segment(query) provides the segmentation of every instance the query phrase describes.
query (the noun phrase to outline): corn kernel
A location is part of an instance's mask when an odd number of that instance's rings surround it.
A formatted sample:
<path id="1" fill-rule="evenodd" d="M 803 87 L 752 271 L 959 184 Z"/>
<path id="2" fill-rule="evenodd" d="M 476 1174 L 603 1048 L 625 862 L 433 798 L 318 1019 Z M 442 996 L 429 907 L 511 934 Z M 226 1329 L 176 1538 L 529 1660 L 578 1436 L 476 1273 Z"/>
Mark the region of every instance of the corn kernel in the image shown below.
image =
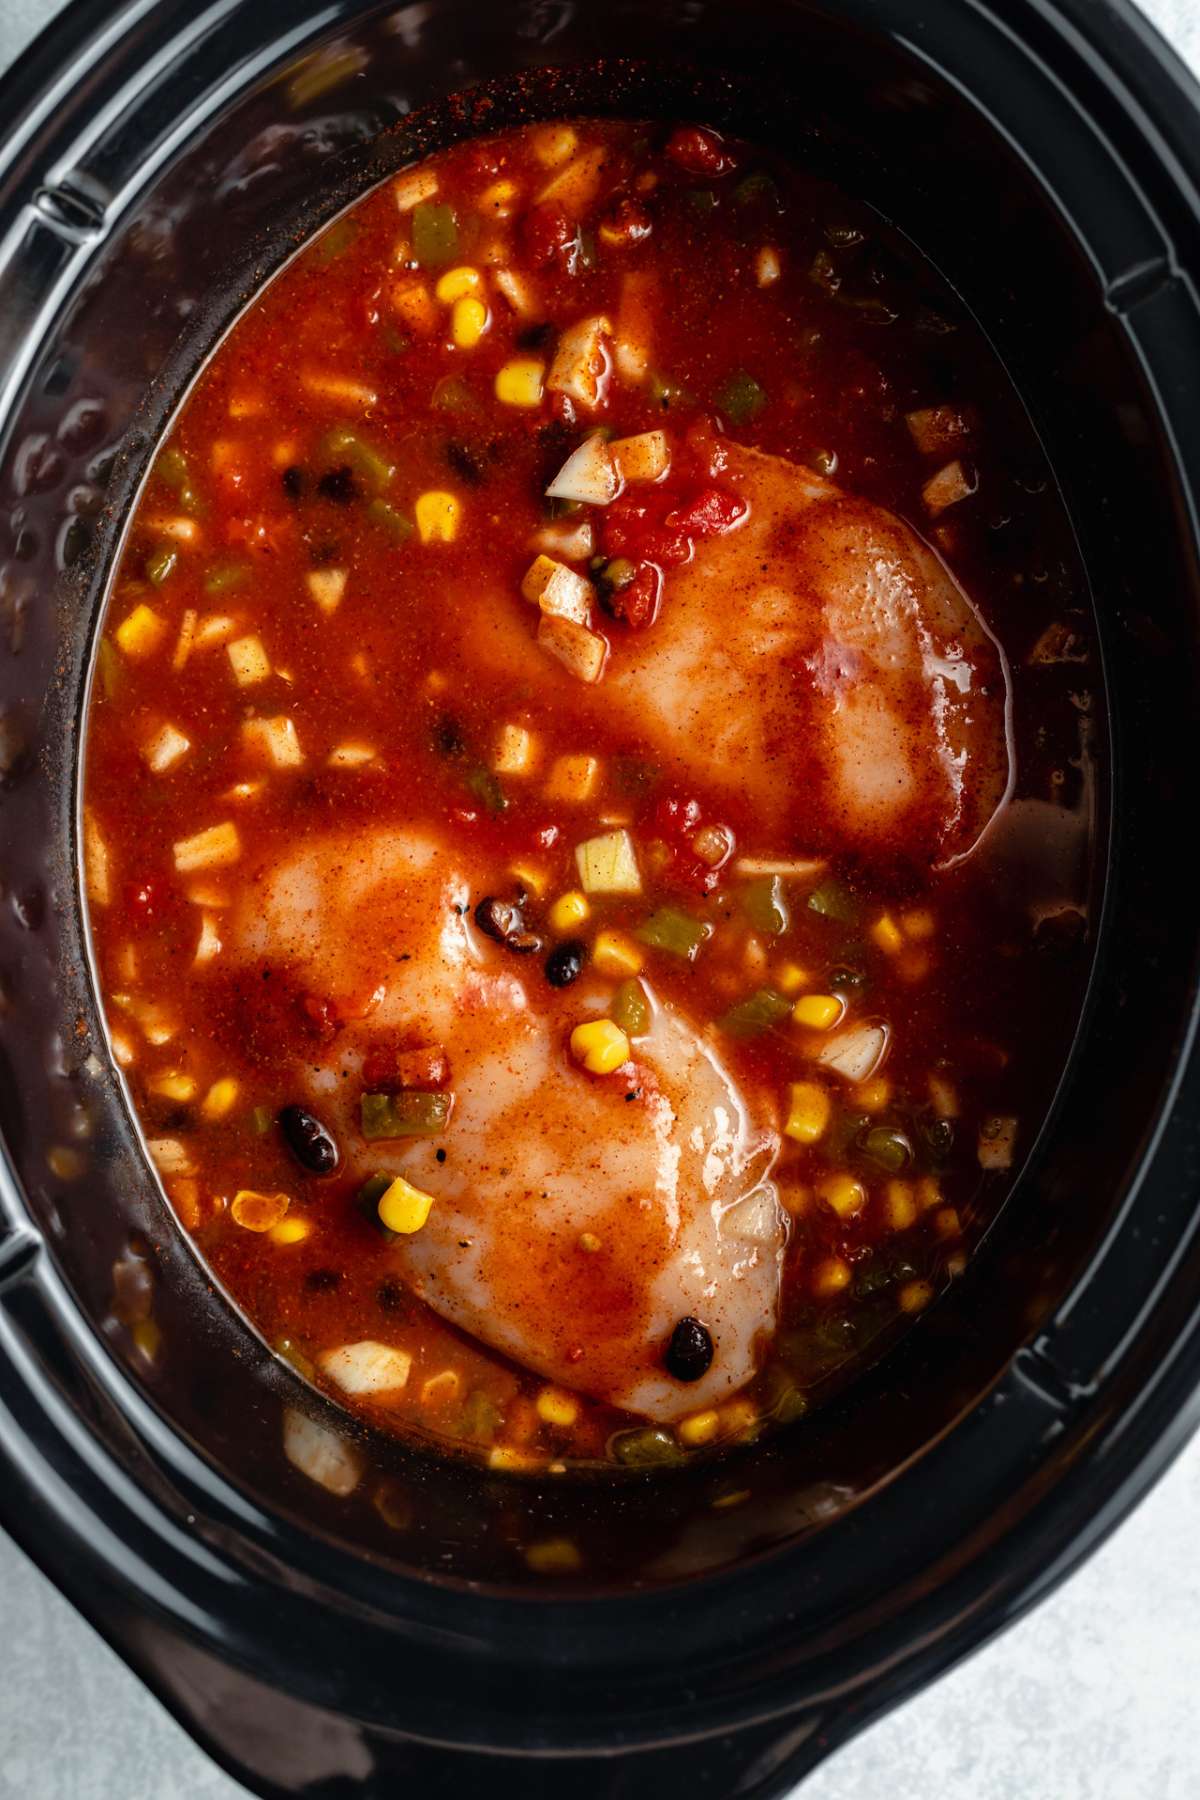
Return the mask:
<path id="1" fill-rule="evenodd" d="M 884 913 L 875 922 L 871 928 L 870 935 L 875 944 L 888 955 L 895 955 L 902 949 L 904 941 L 901 930 L 889 913 Z"/>
<path id="2" fill-rule="evenodd" d="M 567 1538 L 555 1538 L 529 1546 L 525 1553 L 525 1561 L 533 1572 L 541 1574 L 553 1574 L 574 1572 L 582 1566 L 582 1557 L 576 1545 Z"/>
<path id="3" fill-rule="evenodd" d="M 836 1256 L 824 1259 L 816 1264 L 812 1272 L 811 1287 L 814 1296 L 818 1298 L 830 1298 L 843 1291 L 850 1284 L 851 1272 L 849 1265 L 841 1258 Z"/>
<path id="4" fill-rule="evenodd" d="M 510 216 L 520 192 L 517 184 L 510 179 L 502 177 L 492 183 L 479 195 L 477 203 L 479 210 L 493 213 L 496 217 L 503 218 Z"/>
<path id="5" fill-rule="evenodd" d="M 432 490 L 419 495 L 414 510 L 419 537 L 422 544 L 438 542 L 452 542 L 457 536 L 461 507 L 455 495 L 444 491 Z"/>
<path id="6" fill-rule="evenodd" d="M 286 1193 L 265 1194 L 251 1190 L 239 1190 L 235 1196 L 230 1209 L 235 1222 L 241 1227 L 256 1232 L 266 1232 L 278 1225 L 288 1211 L 290 1200 Z"/>
<path id="7" fill-rule="evenodd" d="M 932 1223 L 936 1235 L 943 1238 L 957 1236 L 961 1230 L 961 1223 L 959 1215 L 956 1209 L 952 1207 L 943 1207 L 934 1213 Z"/>
<path id="8" fill-rule="evenodd" d="M 149 1085 L 152 1092 L 164 1098 L 181 1103 L 187 1103 L 195 1097 L 196 1083 L 193 1077 L 178 1071 L 169 1071 L 155 1078 Z"/>
<path id="9" fill-rule="evenodd" d="M 815 1030 L 829 1030 L 841 1017 L 844 1009 L 842 1001 L 834 995 L 807 994 L 798 999 L 792 1010 L 792 1018 L 798 1024 Z"/>
<path id="10" fill-rule="evenodd" d="M 571 754 L 558 757 L 551 768 L 544 795 L 549 800 L 573 803 L 581 803 L 593 797 L 599 784 L 601 766 L 598 758 L 583 754 Z"/>
<path id="11" fill-rule="evenodd" d="M 586 921 L 591 910 L 586 896 L 577 890 L 571 890 L 559 896 L 549 910 L 549 922 L 552 930 L 559 933 L 570 932 Z"/>
<path id="12" fill-rule="evenodd" d="M 810 1144 L 816 1142 L 824 1133 L 828 1125 L 831 1109 L 829 1098 L 825 1090 L 815 1083 L 799 1082 L 791 1085 L 788 1117 L 783 1129 L 786 1135 L 801 1143 Z"/>
<path id="13" fill-rule="evenodd" d="M 547 890 L 548 882 L 546 871 L 533 863 L 521 862 L 513 865 L 510 872 L 515 880 L 534 898 L 541 898 Z"/>
<path id="14" fill-rule="evenodd" d="M 286 1247 L 301 1242 L 311 1233 L 312 1227 L 308 1220 L 298 1217 L 285 1217 L 271 1229 L 269 1235 L 272 1242 L 279 1246 Z"/>
<path id="15" fill-rule="evenodd" d="M 915 940 L 927 939 L 935 933 L 936 921 L 933 912 L 927 909 L 915 909 L 907 912 L 901 918 L 901 927 L 908 938 Z"/>
<path id="16" fill-rule="evenodd" d="M 507 723 L 501 729 L 492 766 L 496 774 L 523 775 L 531 772 L 536 757 L 536 741 L 526 728 Z"/>
<path id="17" fill-rule="evenodd" d="M 644 957 L 635 943 L 623 934 L 613 930 L 603 930 L 598 933 L 593 946 L 592 961 L 595 968 L 604 974 L 619 978 L 623 978 L 639 974 L 644 966 Z"/>
<path id="18" fill-rule="evenodd" d="M 229 1113 L 238 1097 L 239 1089 L 238 1082 L 229 1076 L 218 1080 L 211 1085 L 201 1105 L 201 1115 L 207 1121 L 215 1121 L 224 1117 Z"/>
<path id="19" fill-rule="evenodd" d="M 568 1428 L 575 1424 L 579 1415 L 579 1403 L 573 1395 L 562 1390 L 548 1387 L 540 1390 L 535 1403 L 538 1417 L 545 1423 L 555 1427 Z"/>
<path id="20" fill-rule="evenodd" d="M 537 161 L 544 167 L 551 168 L 567 161 L 574 153 L 578 144 L 577 133 L 568 125 L 552 124 L 539 129 L 533 139 L 532 148 Z"/>
<path id="21" fill-rule="evenodd" d="M 410 1184 L 402 1176 L 396 1176 L 380 1198 L 377 1209 L 379 1218 L 387 1229 L 403 1235 L 411 1235 L 421 1230 L 428 1218 L 434 1202 L 434 1197 Z"/>
<path id="22" fill-rule="evenodd" d="M 709 1409 L 683 1418 L 676 1427 L 676 1436 L 686 1445 L 693 1448 L 710 1442 L 716 1437 L 720 1423 L 719 1413 L 714 1409 Z"/>
<path id="23" fill-rule="evenodd" d="M 877 1112 L 887 1105 L 891 1095 L 891 1084 L 886 1078 L 878 1077 L 873 1079 L 856 1084 L 853 1091 L 854 1100 L 857 1107 L 868 1114 Z"/>
<path id="24" fill-rule="evenodd" d="M 455 301 L 451 317 L 451 338 L 456 347 L 465 350 L 474 348 L 480 341 L 488 328 L 490 317 L 486 303 L 476 296 L 466 296 Z"/>
<path id="25" fill-rule="evenodd" d="M 116 630 L 114 634 L 118 647 L 124 655 L 135 659 L 148 657 L 157 648 L 165 630 L 165 622 L 150 607 L 139 603 Z"/>
<path id="26" fill-rule="evenodd" d="M 542 400 L 546 367 L 544 361 L 530 358 L 515 358 L 504 364 L 497 373 L 494 385 L 495 395 L 503 404 L 524 408 L 538 407 Z"/>
<path id="27" fill-rule="evenodd" d="M 786 996 L 797 994 L 810 978 L 808 972 L 795 962 L 789 962 L 780 966 L 776 973 L 774 984 L 779 991 Z"/>
<path id="28" fill-rule="evenodd" d="M 907 1229 L 915 1222 L 918 1210 L 913 1184 L 906 1180 L 894 1179 L 888 1181 L 884 1190 L 883 1205 L 884 1219 L 889 1229 L 895 1231 Z"/>
<path id="29" fill-rule="evenodd" d="M 478 269 L 466 265 L 447 270 L 438 280 L 434 290 L 437 298 L 443 305 L 453 305 L 456 301 L 479 292 L 482 286 L 482 278 Z"/>
<path id="30" fill-rule="evenodd" d="M 843 1219 L 850 1219 L 858 1215 L 866 1204 L 866 1191 L 862 1183 L 846 1172 L 836 1172 L 826 1177 L 818 1184 L 817 1191 L 821 1199 L 827 1204 Z"/>
<path id="31" fill-rule="evenodd" d="M 919 1208 L 923 1211 L 942 1205 L 942 1198 L 940 1184 L 935 1176 L 923 1176 L 916 1183 L 916 1196 Z"/>
<path id="32" fill-rule="evenodd" d="M 927 1282 L 922 1280 L 914 1280 L 903 1285 L 898 1292 L 898 1300 L 901 1310 L 907 1313 L 915 1313 L 922 1310 L 930 1304 L 934 1297 L 933 1287 Z"/>
<path id="33" fill-rule="evenodd" d="M 572 1055 L 588 1072 L 599 1075 L 609 1075 L 630 1059 L 630 1045 L 626 1034 L 611 1020 L 603 1018 L 584 1022 L 571 1032 L 570 1045 Z"/>

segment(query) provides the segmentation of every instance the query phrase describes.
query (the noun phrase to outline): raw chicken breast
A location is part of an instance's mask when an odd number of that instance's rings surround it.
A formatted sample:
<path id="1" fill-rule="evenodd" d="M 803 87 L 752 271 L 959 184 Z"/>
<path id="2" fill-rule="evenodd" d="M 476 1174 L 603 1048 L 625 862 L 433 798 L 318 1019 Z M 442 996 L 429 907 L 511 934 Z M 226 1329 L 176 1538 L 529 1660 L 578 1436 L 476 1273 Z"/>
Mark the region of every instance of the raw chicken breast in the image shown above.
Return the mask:
<path id="1" fill-rule="evenodd" d="M 308 1074 L 358 1173 L 399 1172 L 437 1198 L 422 1231 L 395 1242 L 392 1253 L 404 1278 L 440 1314 L 531 1369 L 629 1410 L 666 1422 L 734 1392 L 755 1372 L 757 1341 L 774 1330 L 785 1222 L 768 1173 L 779 1143 L 772 1129 L 754 1122 L 722 1062 L 684 1017 L 656 1002 L 653 1027 L 624 1071 L 598 1080 L 578 1070 L 566 1053 L 566 1037 L 582 1016 L 603 1011 L 610 990 L 597 981 L 579 983 L 566 995 L 539 993 L 536 1013 L 526 1005 L 525 981 L 542 983 L 542 973 L 476 933 L 467 907 L 483 893 L 482 876 L 452 863 L 430 836 L 384 830 L 358 837 L 331 836 L 262 871 L 237 920 L 235 955 L 284 967 L 347 1022 Z M 443 1139 L 366 1145 L 357 1133 L 361 1059 L 384 1027 L 402 1030 L 407 1042 L 437 1041 L 449 1053 L 456 1106 Z M 708 1326 L 716 1349 L 711 1369 L 688 1385 L 664 1373 L 662 1352 L 678 1319 L 692 1315 Z"/>
<path id="2" fill-rule="evenodd" d="M 1007 670 L 1001 651 L 940 559 L 898 518 L 783 459 L 729 444 L 722 480 L 750 503 L 748 520 L 725 535 L 698 542 L 690 565 L 668 571 L 661 615 L 651 630 L 621 638 L 605 678 L 606 700 L 663 754 L 748 795 L 763 822 L 791 833 L 799 849 L 849 840 L 947 862 L 969 851 L 1010 791 Z"/>

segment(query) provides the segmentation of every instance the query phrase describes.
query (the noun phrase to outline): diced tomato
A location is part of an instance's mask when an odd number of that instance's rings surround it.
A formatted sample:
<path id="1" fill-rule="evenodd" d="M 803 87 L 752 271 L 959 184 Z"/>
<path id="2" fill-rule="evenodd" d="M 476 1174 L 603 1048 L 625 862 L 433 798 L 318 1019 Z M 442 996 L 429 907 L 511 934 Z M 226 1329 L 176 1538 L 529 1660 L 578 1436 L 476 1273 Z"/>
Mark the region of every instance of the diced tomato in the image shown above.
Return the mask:
<path id="1" fill-rule="evenodd" d="M 577 239 L 576 227 L 570 220 L 564 208 L 558 202 L 545 202 L 530 209 L 521 220 L 519 234 L 527 259 L 535 267 L 548 268 L 557 261 L 568 261 Z"/>
<path id="2" fill-rule="evenodd" d="M 426 1091 L 443 1087 L 449 1079 L 450 1069 L 449 1060 L 441 1046 L 431 1045 L 401 1051 L 393 1043 L 371 1049 L 364 1059 L 362 1077 L 366 1091 L 391 1091 L 407 1089 Z"/>
<path id="3" fill-rule="evenodd" d="M 700 803 L 693 798 L 684 799 L 674 796 L 665 796 L 657 802 L 654 814 L 654 824 L 659 834 L 666 839 L 684 840 L 694 832 L 700 824 L 702 813 Z"/>
<path id="4" fill-rule="evenodd" d="M 668 514 L 666 521 L 667 526 L 681 530 L 694 539 L 727 533 L 748 516 L 749 509 L 745 500 L 733 493 L 713 487 L 703 490 L 685 505 Z"/>
<path id="5" fill-rule="evenodd" d="M 643 562 L 632 581 L 612 594 L 607 603 L 608 610 L 632 629 L 642 629 L 652 624 L 657 616 L 661 599 L 662 572 L 653 562 Z"/>
<path id="6" fill-rule="evenodd" d="M 736 159 L 727 148 L 722 138 L 714 131 L 700 127 L 690 126 L 677 129 L 668 141 L 665 152 L 666 156 L 685 172 L 700 176 L 719 176 L 736 168 Z"/>
<path id="7" fill-rule="evenodd" d="M 691 554 L 691 540 L 685 532 L 664 522 L 663 513 L 670 500 L 656 494 L 652 500 L 630 494 L 623 496 L 609 506 L 604 517 L 603 548 L 608 556 L 624 555 L 638 562 L 652 562 L 664 568 L 687 562 Z"/>
<path id="8" fill-rule="evenodd" d="M 332 1003 L 326 998 L 309 993 L 303 993 L 298 998 L 298 1007 L 302 1016 L 317 1037 L 326 1041 L 335 1036 L 340 1028 L 340 1021 Z"/>

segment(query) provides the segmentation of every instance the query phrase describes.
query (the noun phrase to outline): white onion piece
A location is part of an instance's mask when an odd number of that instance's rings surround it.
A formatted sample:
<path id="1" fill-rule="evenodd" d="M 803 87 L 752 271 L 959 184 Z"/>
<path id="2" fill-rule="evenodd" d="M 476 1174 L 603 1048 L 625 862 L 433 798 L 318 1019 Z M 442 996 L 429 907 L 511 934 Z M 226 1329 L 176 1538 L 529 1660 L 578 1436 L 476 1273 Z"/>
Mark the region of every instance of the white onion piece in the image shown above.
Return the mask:
<path id="1" fill-rule="evenodd" d="M 336 1348 L 319 1356 L 319 1365 L 326 1376 L 351 1395 L 365 1395 L 398 1391 L 406 1387 L 413 1361 L 407 1353 L 374 1340 L 364 1340 Z"/>
<path id="2" fill-rule="evenodd" d="M 307 1477 L 337 1496 L 346 1497 L 357 1487 L 363 1471 L 362 1460 L 356 1449 L 328 1427 L 309 1418 L 297 1409 L 287 1408 L 284 1413 L 283 1448 L 288 1460 Z"/>
<path id="3" fill-rule="evenodd" d="M 817 1062 L 853 1083 L 869 1080 L 880 1065 L 887 1050 L 888 1032 L 884 1025 L 863 1023 L 850 1026 L 824 1042 L 817 1054 Z"/>
<path id="4" fill-rule="evenodd" d="M 616 498 L 620 482 L 605 439 L 597 432 L 585 440 L 568 458 L 546 491 L 548 497 L 587 504 L 606 505 Z"/>
<path id="5" fill-rule="evenodd" d="M 727 1210 L 721 1217 L 721 1231 L 724 1236 L 738 1242 L 766 1244 L 777 1247 L 780 1240 L 780 1216 L 779 1207 L 773 1186 L 762 1186 Z"/>

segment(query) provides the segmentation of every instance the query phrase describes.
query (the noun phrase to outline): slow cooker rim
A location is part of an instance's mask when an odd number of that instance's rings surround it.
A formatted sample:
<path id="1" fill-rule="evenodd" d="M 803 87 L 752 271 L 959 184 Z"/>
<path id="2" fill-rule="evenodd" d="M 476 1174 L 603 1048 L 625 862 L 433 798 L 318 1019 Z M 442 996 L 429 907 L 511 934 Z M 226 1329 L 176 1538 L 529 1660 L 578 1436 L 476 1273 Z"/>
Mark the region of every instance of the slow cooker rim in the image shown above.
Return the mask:
<path id="1" fill-rule="evenodd" d="M 1002 1619 L 993 1619 L 993 1629 L 1029 1604 L 1091 1548 L 1123 1516 L 1177 1448 L 1182 1424 L 1187 1418 L 1182 1401 L 1194 1387 L 1200 1363 L 1200 1344 L 1192 1341 L 1190 1359 L 1177 1358 L 1173 1367 L 1177 1378 L 1166 1397 L 1161 1382 L 1156 1384 L 1154 1413 L 1159 1422 L 1157 1433 L 1143 1434 L 1141 1462 L 1125 1476 L 1123 1486 L 1113 1480 L 1114 1464 L 1109 1463 L 1104 1484 L 1108 1492 L 1105 1512 L 1092 1520 L 1086 1542 L 1080 1548 L 1078 1540 L 1043 1572 L 1034 1574 L 1020 1591 L 1009 1594 Z M 74 0 L 74 4 L 42 33 L 24 62 L 0 85 L 0 100 L 31 116 L 39 105 L 35 96 L 19 106 L 15 83 L 19 75 L 26 96 L 30 91 L 27 65 L 58 61 L 65 47 L 76 48 L 85 34 L 78 23 L 83 17 L 115 27 L 119 19 L 132 19 L 146 10 L 144 4 L 108 6 L 89 0 Z M 1200 93 L 1169 50 L 1152 33 L 1152 29 L 1122 0 L 1111 9 L 1139 39 L 1153 66 L 1161 68 L 1166 61 L 1166 75 L 1184 83 L 1184 104 L 1200 105 Z M 1081 13 L 1077 0 L 1063 0 L 1058 10 L 1044 3 L 1038 10 L 1047 18 L 1055 12 Z M 0 1250 L 0 1263 L 15 1273 L 17 1254 Z M 1068 1491 L 1065 1482 L 1053 1495 L 1060 1511 Z M 1073 1471 L 1073 1486 L 1077 1490 L 1087 1464 Z M 1024 1564 L 1037 1570 L 1041 1559 L 1027 1556 Z M 1200 172 L 1200 159 L 1194 159 L 1192 182 Z M 1145 1427 L 1147 1408 L 1140 1414 Z M 1181 1365 L 1190 1362 L 1190 1372 Z"/>

